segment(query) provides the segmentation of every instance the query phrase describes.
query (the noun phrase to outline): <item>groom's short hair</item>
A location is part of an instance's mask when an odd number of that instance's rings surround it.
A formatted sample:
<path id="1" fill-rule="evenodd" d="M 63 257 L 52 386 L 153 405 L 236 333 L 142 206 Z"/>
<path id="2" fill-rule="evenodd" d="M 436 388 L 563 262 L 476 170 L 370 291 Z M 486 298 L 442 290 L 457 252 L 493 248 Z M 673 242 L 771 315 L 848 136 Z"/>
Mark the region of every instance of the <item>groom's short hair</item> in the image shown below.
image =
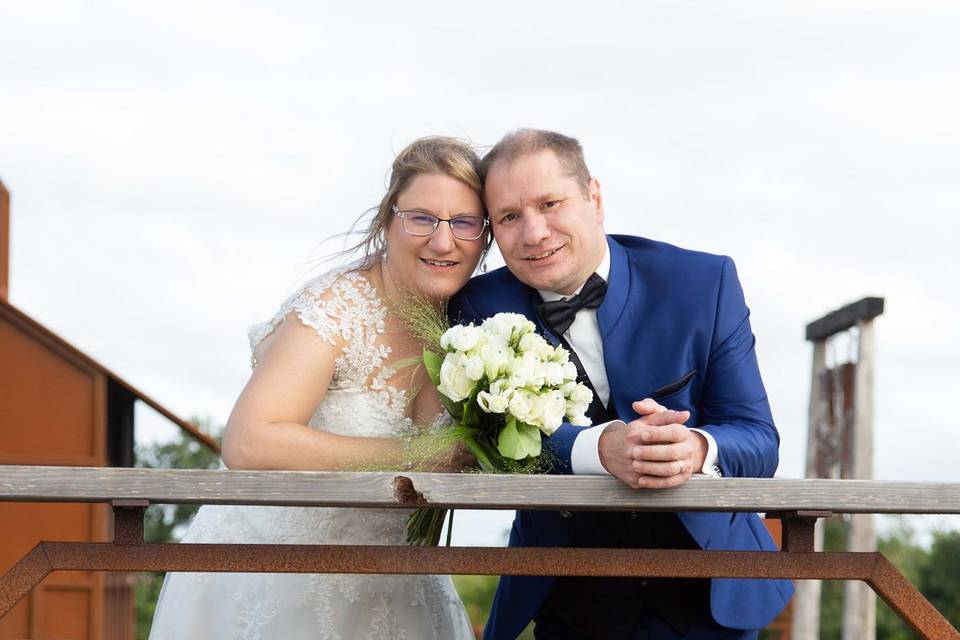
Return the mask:
<path id="1" fill-rule="evenodd" d="M 488 151 L 481 160 L 480 169 L 480 176 L 484 183 L 493 165 L 502 162 L 510 163 L 525 155 L 535 154 L 545 150 L 553 151 L 564 170 L 576 181 L 584 195 L 588 195 L 591 175 L 585 161 L 582 147 L 577 139 L 553 131 L 525 128 L 521 128 L 507 134 Z"/>

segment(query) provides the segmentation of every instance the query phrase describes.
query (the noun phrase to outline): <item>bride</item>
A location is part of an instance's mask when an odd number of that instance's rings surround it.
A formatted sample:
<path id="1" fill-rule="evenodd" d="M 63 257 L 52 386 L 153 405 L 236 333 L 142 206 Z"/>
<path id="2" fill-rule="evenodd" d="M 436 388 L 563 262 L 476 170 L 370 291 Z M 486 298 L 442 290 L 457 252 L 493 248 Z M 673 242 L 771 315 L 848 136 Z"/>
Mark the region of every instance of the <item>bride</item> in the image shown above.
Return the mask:
<path id="1" fill-rule="evenodd" d="M 416 140 L 394 160 L 388 189 L 361 245 L 361 261 L 313 279 L 290 297 L 270 321 L 250 328 L 253 372 L 229 417 L 223 443 L 223 462 L 231 469 L 329 470 L 394 467 L 419 462 L 407 459 L 419 432 L 417 426 L 433 423 L 442 412 L 436 391 L 420 368 L 399 366 L 403 361 L 420 355 L 421 347 L 391 310 L 391 303 L 413 292 L 439 304 L 458 290 L 470 277 L 490 243 L 475 152 L 457 139 L 434 137 Z M 219 573 L 167 573 L 149 637 L 153 640 L 201 638 L 457 639 L 473 637 L 464 609 L 448 576 Z M 183 542 L 202 543 L 366 544 L 405 545 L 405 523 L 410 511 L 391 509 L 312 508 L 208 505 L 200 509 Z M 434 470 L 458 471 L 471 462 L 468 455 L 456 448 L 425 462 Z"/>

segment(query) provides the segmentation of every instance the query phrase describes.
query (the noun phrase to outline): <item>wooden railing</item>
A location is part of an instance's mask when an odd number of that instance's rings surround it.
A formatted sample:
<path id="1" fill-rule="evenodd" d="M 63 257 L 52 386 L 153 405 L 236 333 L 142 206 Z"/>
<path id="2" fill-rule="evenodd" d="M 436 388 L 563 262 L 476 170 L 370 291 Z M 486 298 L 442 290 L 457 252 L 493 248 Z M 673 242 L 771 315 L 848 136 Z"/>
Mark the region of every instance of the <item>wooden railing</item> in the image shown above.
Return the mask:
<path id="1" fill-rule="evenodd" d="M 17 466 L 0 466 L 0 501 L 111 503 L 116 517 L 113 543 L 41 542 L 0 579 L 0 618 L 52 570 L 460 574 L 593 576 L 702 578 L 707 577 L 863 580 L 915 631 L 926 638 L 960 638 L 956 630 L 881 553 L 815 552 L 813 528 L 817 518 L 842 513 L 960 514 L 960 483 L 851 481 L 845 480 L 712 479 L 699 477 L 671 490 L 632 490 L 610 477 L 451 474 L 216 471 Z M 762 512 L 782 520 L 783 541 L 780 553 L 725 551 L 642 549 L 413 547 L 336 545 L 149 544 L 143 541 L 143 511 L 150 503 L 173 503 L 403 508 L 414 506 L 465 509 L 496 509 Z"/>

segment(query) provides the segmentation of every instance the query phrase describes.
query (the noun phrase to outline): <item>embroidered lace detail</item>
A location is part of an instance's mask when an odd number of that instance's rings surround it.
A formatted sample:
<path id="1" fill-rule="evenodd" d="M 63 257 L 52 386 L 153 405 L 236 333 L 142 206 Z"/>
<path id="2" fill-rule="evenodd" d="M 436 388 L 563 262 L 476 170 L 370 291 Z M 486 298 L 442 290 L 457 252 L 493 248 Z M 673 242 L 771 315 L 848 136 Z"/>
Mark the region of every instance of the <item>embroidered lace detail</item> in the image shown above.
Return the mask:
<path id="1" fill-rule="evenodd" d="M 304 325 L 313 328 L 322 339 L 332 345 L 343 342 L 340 356 L 336 358 L 333 379 L 324 400 L 318 407 L 310 423 L 341 435 L 401 437 L 414 434 L 414 424 L 404 416 L 409 397 L 404 389 L 397 389 L 388 383 L 397 371 L 384 364 L 392 351 L 382 340 L 387 312 L 375 288 L 361 271 L 356 271 L 357 263 L 313 279 L 288 298 L 270 321 L 252 326 L 248 332 L 251 349 L 251 365 L 256 367 L 256 347 L 293 312 Z M 370 417 L 374 424 L 362 418 Z"/>
<path id="2" fill-rule="evenodd" d="M 274 638 L 365 639 L 459 639 L 474 638 L 465 612 L 449 576 L 209 573 L 169 573 L 165 581 L 150 636 L 152 640 L 203 638 L 265 640 Z M 373 285 L 362 273 L 349 268 L 317 277 L 287 299 L 271 320 L 249 329 L 251 352 L 292 313 L 330 345 L 343 344 L 335 365 L 333 382 L 308 423 L 311 427 L 345 435 L 376 437 L 402 437 L 413 434 L 416 428 L 405 414 L 407 391 L 390 385 L 396 371 L 385 364 L 392 350 L 383 341 L 387 313 Z M 345 544 L 404 545 L 408 509 L 317 508 L 205 505 L 198 512 L 183 542 L 204 543 Z M 440 416 L 435 424 L 441 424 L 450 417 Z"/>

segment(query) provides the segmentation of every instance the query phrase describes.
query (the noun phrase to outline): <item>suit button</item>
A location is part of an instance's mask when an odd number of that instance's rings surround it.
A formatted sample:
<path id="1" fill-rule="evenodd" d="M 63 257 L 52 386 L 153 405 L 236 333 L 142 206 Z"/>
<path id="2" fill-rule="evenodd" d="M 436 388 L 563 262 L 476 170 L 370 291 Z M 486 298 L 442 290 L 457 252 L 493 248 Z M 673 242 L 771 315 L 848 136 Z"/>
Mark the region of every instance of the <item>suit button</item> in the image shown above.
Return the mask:
<path id="1" fill-rule="evenodd" d="M 631 520 L 635 520 L 639 517 L 638 516 L 637 512 L 630 512 L 630 518 Z"/>
<path id="2" fill-rule="evenodd" d="M 640 587 L 645 588 L 648 586 L 648 580 L 646 579 L 641 579 L 639 582 Z"/>
<path id="3" fill-rule="evenodd" d="M 561 517 L 566 518 L 572 518 L 572 513 L 568 511 L 564 510 L 565 511 L 560 511 L 560 513 Z"/>

